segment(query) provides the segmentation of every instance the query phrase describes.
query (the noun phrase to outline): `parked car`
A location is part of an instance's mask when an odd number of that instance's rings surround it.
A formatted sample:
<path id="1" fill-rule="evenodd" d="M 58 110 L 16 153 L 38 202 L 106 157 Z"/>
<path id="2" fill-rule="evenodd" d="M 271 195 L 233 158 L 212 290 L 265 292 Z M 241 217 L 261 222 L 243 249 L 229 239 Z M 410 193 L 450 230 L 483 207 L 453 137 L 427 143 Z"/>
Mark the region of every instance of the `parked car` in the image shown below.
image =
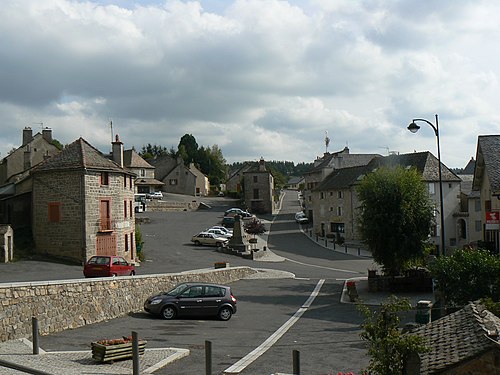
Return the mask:
<path id="1" fill-rule="evenodd" d="M 123 257 L 119 256 L 92 256 L 86 263 L 84 266 L 83 273 L 85 277 L 98 277 L 121 276 L 126 276 L 135 275 L 136 271 L 134 265 L 126 261 Z"/>
<path id="2" fill-rule="evenodd" d="M 300 224 L 304 224 L 309 222 L 309 220 L 305 213 L 301 212 L 297 212 L 295 215 L 295 221 Z"/>
<path id="3" fill-rule="evenodd" d="M 210 245 L 220 247 L 226 245 L 228 241 L 228 238 L 222 237 L 219 236 L 213 233 L 204 232 L 200 232 L 192 237 L 191 241 L 196 245 Z"/>
<path id="4" fill-rule="evenodd" d="M 224 227 L 225 226 L 214 225 L 216 226 L 212 226 L 211 229 L 219 229 L 226 233 L 231 235 L 232 237 L 233 231 L 234 230 Z"/>
<path id="5" fill-rule="evenodd" d="M 224 217 L 233 217 L 236 215 L 238 215 L 244 220 L 248 218 L 251 218 L 255 215 L 253 215 L 247 211 L 237 208 L 232 208 L 225 211 Z"/>
<path id="6" fill-rule="evenodd" d="M 152 296 L 147 299 L 144 304 L 144 310 L 154 315 L 158 315 L 164 319 L 171 319 L 182 316 L 217 316 L 220 320 L 227 321 L 235 314 L 237 309 L 236 305 L 237 301 L 233 294 L 229 286 L 215 284 L 186 282 L 178 285 L 168 292 Z"/>
<path id="7" fill-rule="evenodd" d="M 229 228 L 233 228 L 235 223 L 235 219 L 234 216 L 224 216 L 221 222 L 222 226 Z"/>
<path id="8" fill-rule="evenodd" d="M 231 238 L 233 234 L 234 233 L 226 231 L 219 229 L 213 228 L 209 228 L 204 231 L 204 232 L 208 233 L 212 233 L 219 237 L 227 238 Z"/>
<path id="9" fill-rule="evenodd" d="M 148 195 L 148 198 L 153 199 L 161 199 L 159 200 L 163 199 L 163 195 L 161 191 L 156 191 Z"/>

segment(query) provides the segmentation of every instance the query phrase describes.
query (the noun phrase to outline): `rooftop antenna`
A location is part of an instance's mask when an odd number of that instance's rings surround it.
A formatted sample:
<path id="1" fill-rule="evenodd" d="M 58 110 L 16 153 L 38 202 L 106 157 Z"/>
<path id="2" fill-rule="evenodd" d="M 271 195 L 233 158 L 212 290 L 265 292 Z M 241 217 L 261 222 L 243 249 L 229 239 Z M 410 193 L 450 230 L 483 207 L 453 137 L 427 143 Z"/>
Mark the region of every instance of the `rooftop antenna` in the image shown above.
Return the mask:
<path id="1" fill-rule="evenodd" d="M 111 142 L 112 144 L 114 140 L 112 139 L 114 138 L 113 135 L 113 125 L 112 120 L 109 120 L 110 129 L 111 135 Z"/>
<path id="2" fill-rule="evenodd" d="M 328 147 L 330 142 L 330 138 L 328 136 L 328 131 L 325 131 L 325 153 L 328 153 Z"/>
<path id="3" fill-rule="evenodd" d="M 381 146 L 377 148 L 381 148 L 386 149 L 387 153 L 387 155 L 390 155 L 390 150 L 388 146 Z"/>
<path id="4" fill-rule="evenodd" d="M 43 122 L 34 122 L 31 124 L 37 124 L 41 126 L 41 130 L 43 131 Z"/>

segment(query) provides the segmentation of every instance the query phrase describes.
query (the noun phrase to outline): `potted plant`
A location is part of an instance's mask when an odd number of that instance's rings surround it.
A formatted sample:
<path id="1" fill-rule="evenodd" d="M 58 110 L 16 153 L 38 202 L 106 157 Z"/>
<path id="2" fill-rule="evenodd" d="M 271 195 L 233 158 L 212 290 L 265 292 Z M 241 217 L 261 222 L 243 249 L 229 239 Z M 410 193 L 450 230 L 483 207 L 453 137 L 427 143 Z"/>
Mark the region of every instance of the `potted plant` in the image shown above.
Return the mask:
<path id="1" fill-rule="evenodd" d="M 132 358 L 133 354 L 132 341 L 132 336 L 115 339 L 105 339 L 94 342 L 91 343 L 92 351 L 92 358 L 100 363 L 115 361 L 116 360 Z M 139 354 L 144 354 L 146 342 L 145 340 L 139 340 L 138 344 L 139 348 Z"/>

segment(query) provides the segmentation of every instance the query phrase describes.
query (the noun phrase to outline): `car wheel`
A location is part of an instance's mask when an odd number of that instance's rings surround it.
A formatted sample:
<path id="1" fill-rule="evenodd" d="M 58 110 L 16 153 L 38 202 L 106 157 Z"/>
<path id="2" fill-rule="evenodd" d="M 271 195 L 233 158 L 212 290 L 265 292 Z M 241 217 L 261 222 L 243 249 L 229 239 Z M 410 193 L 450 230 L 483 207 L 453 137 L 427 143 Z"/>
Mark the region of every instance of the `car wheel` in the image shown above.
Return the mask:
<path id="1" fill-rule="evenodd" d="M 112 273 L 111 276 L 112 277 L 117 277 L 118 275 L 116 273 Z"/>
<path id="2" fill-rule="evenodd" d="M 200 246 L 201 245 L 200 241 L 196 240 L 195 243 L 196 246 Z"/>
<path id="3" fill-rule="evenodd" d="M 216 247 L 222 247 L 222 243 L 220 242 L 216 242 Z"/>
<path id="4" fill-rule="evenodd" d="M 162 309 L 161 314 L 162 318 L 168 320 L 174 319 L 176 315 L 176 311 L 174 307 L 170 306 L 166 306 Z"/>
<path id="5" fill-rule="evenodd" d="M 135 276 L 135 271 L 131 271 L 130 276 Z"/>
<path id="6" fill-rule="evenodd" d="M 232 314 L 232 310 L 228 307 L 224 307 L 220 309 L 218 315 L 219 319 L 223 321 L 227 321 L 231 318 Z"/>

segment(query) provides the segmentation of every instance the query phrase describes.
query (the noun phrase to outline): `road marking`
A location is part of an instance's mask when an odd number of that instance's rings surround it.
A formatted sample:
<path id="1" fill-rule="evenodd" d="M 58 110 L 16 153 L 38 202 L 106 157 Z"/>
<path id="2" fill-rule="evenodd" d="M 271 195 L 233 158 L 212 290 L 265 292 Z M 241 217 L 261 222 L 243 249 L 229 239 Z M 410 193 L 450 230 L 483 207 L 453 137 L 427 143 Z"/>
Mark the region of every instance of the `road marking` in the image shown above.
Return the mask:
<path id="1" fill-rule="evenodd" d="M 361 272 L 349 270 L 341 269 L 334 268 L 317 265 L 311 264 L 306 263 L 290 259 L 291 258 L 284 258 L 287 260 L 291 262 L 292 262 L 306 266 L 318 268 L 327 269 L 329 270 L 342 272 L 349 273 L 360 274 Z"/>
<path id="2" fill-rule="evenodd" d="M 290 329 L 307 310 L 319 293 L 320 290 L 326 279 L 320 279 L 314 290 L 304 304 L 298 309 L 294 315 L 258 347 L 230 367 L 223 371 L 223 375 L 238 374 L 268 350 Z"/>

